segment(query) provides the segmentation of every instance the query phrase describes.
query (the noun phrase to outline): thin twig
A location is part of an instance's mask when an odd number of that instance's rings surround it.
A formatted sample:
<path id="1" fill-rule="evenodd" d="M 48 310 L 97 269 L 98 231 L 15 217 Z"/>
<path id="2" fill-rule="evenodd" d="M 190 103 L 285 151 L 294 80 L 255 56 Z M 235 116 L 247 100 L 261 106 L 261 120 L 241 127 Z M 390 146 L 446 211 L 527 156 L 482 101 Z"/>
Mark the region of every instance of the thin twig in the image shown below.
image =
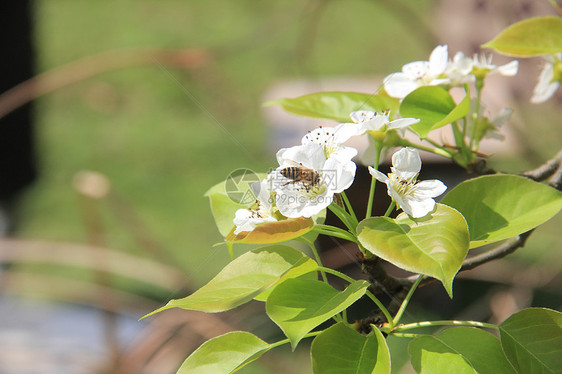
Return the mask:
<path id="1" fill-rule="evenodd" d="M 562 150 L 560 150 L 557 155 L 540 166 L 538 168 L 521 173 L 522 176 L 527 177 L 536 181 L 542 181 L 551 176 L 558 170 L 559 170 L 562 163 Z"/>

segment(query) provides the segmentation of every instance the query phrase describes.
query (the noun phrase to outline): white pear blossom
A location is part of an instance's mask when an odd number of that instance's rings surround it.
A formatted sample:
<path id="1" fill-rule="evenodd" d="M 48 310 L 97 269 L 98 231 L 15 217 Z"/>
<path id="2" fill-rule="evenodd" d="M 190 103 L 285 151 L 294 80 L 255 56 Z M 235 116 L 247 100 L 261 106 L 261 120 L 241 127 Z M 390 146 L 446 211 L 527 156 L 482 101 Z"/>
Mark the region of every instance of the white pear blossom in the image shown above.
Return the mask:
<path id="1" fill-rule="evenodd" d="M 541 103 L 551 98 L 558 89 L 560 85 L 560 81 L 562 80 L 562 53 L 550 56 L 543 56 L 546 61 L 542 71 L 540 73 L 538 82 L 534 89 L 533 95 L 530 101 L 533 103 Z"/>
<path id="2" fill-rule="evenodd" d="M 385 90 L 390 96 L 398 98 L 403 98 L 413 91 L 417 88 L 422 86 L 448 84 L 450 79 L 442 76 L 447 67 L 448 59 L 448 45 L 438 45 L 432 52 L 428 61 L 418 61 L 409 63 L 403 66 L 401 72 L 394 73 L 385 78 L 384 85 Z"/>
<path id="3" fill-rule="evenodd" d="M 452 60 L 448 64 L 444 74 L 450 81 L 451 86 L 458 86 L 475 81 L 475 78 L 482 79 L 489 74 L 498 73 L 505 76 L 512 76 L 516 74 L 518 70 L 518 61 L 516 60 L 510 62 L 504 65 L 499 66 L 492 64 L 492 56 L 483 54 L 475 54 L 472 58 L 465 56 L 463 52 L 457 52 Z"/>
<path id="4" fill-rule="evenodd" d="M 254 207 L 251 209 L 240 209 L 235 212 L 235 217 L 233 221 L 236 226 L 234 233 L 236 236 L 242 232 L 251 232 L 260 224 L 268 222 L 276 222 L 277 218 L 274 216 L 275 212 L 275 208 L 271 194 L 270 184 L 266 179 L 261 182 L 256 182 L 251 185 L 251 189 L 257 198 Z"/>
<path id="5" fill-rule="evenodd" d="M 449 62 L 445 71 L 444 74 L 446 76 L 450 79 L 451 86 L 461 86 L 467 83 L 475 82 L 475 77 L 472 73 L 473 67 L 473 59 L 470 58 L 464 55 L 464 53 L 459 51 L 455 55 L 452 61 Z"/>
<path id="6" fill-rule="evenodd" d="M 335 127 L 324 127 L 322 126 L 310 131 L 302 138 L 301 143 L 302 145 L 311 144 L 319 144 L 323 147 L 325 158 L 335 157 L 344 161 L 349 161 L 357 154 L 357 150 L 355 148 L 340 145 L 353 136 L 358 135 L 356 125 L 343 123 Z"/>
<path id="7" fill-rule="evenodd" d="M 355 156 L 356 152 L 346 160 L 341 157 L 326 157 L 323 146 L 317 143 L 309 143 L 280 150 L 277 155 L 280 166 L 270 174 L 271 187 L 276 193 L 276 205 L 282 215 L 290 218 L 305 217 L 310 217 L 318 213 L 330 205 L 334 198 L 334 194 L 342 192 L 352 184 L 355 176 L 356 166 L 351 157 Z"/>
<path id="8" fill-rule="evenodd" d="M 496 72 L 504 76 L 513 76 L 517 74 L 518 68 L 518 61 L 514 60 L 506 64 L 499 66 L 492 64 L 492 55 L 488 55 L 482 54 L 478 55 L 476 53 L 473 57 L 472 62 L 473 69 L 472 70 L 472 74 L 476 76 L 476 78 L 484 78 L 486 75 L 496 73 Z"/>
<path id="9" fill-rule="evenodd" d="M 411 125 L 418 123 L 421 119 L 411 118 L 403 118 L 390 121 L 388 111 L 381 113 L 370 111 L 355 111 L 350 114 L 352 121 L 359 126 L 357 126 L 357 135 L 361 135 L 368 131 L 383 131 L 395 129 L 398 130 L 402 130 Z"/>
<path id="10" fill-rule="evenodd" d="M 435 205 L 433 198 L 442 194 L 447 188 L 440 180 L 430 180 L 417 182 L 416 179 L 421 169 L 421 160 L 418 151 L 409 147 L 400 150 L 392 155 L 392 163 L 391 172 L 388 176 L 369 166 L 369 171 L 373 177 L 387 185 L 388 193 L 402 210 L 413 218 L 419 218 L 423 217 L 432 211 Z"/>

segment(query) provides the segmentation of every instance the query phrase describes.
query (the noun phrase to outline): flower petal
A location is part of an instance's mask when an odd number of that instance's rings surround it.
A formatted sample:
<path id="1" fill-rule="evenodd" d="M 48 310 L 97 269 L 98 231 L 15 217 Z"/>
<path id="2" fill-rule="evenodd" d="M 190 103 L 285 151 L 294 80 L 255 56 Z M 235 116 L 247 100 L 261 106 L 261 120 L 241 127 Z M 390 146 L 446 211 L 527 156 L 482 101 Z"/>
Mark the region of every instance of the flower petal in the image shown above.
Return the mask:
<path id="1" fill-rule="evenodd" d="M 393 154 L 392 159 L 392 164 L 395 170 L 393 171 L 406 179 L 410 179 L 420 172 L 422 163 L 421 164 L 421 159 L 417 150 L 413 148 L 409 147 L 405 147 L 398 151 Z"/>
<path id="2" fill-rule="evenodd" d="M 447 67 L 448 59 L 448 45 L 438 45 L 432 52 L 429 59 L 429 72 L 432 76 L 436 76 L 443 73 Z"/>
<path id="3" fill-rule="evenodd" d="M 513 76 L 517 74 L 518 68 L 518 62 L 519 61 L 515 60 L 507 64 L 498 67 L 497 69 L 499 73 L 505 76 Z"/>
<path id="4" fill-rule="evenodd" d="M 413 91 L 418 87 L 418 84 L 411 79 L 405 74 L 400 72 L 398 73 L 394 73 L 386 77 L 384 81 L 384 88 L 387 93 L 391 96 L 397 98 L 403 98 Z"/>
<path id="5" fill-rule="evenodd" d="M 559 86 L 559 82 L 552 82 L 554 76 L 554 72 L 553 65 L 547 62 L 544 67 L 539 76 L 538 82 L 534 89 L 533 95 L 531 99 L 531 103 L 541 103 L 547 100 L 555 93 Z"/>
<path id="6" fill-rule="evenodd" d="M 408 196 L 405 200 L 405 204 L 408 208 L 409 212 L 403 207 L 402 207 L 405 212 L 414 218 L 420 218 L 425 216 L 433 210 L 435 206 L 435 201 L 432 199 L 423 199 L 419 200 L 412 196 Z"/>
<path id="7" fill-rule="evenodd" d="M 424 199 L 436 197 L 444 193 L 447 187 L 444 183 L 438 180 L 425 180 L 419 182 L 414 185 L 412 194 L 415 198 L 420 199 Z"/>
<path id="8" fill-rule="evenodd" d="M 411 118 L 403 118 L 392 121 L 388 124 L 388 128 L 391 129 L 398 129 L 405 128 L 411 125 L 418 123 L 421 119 Z"/>
<path id="9" fill-rule="evenodd" d="M 386 183 L 390 181 L 390 179 L 383 173 L 377 170 L 370 166 L 368 168 L 370 174 L 379 181 L 383 183 Z"/>

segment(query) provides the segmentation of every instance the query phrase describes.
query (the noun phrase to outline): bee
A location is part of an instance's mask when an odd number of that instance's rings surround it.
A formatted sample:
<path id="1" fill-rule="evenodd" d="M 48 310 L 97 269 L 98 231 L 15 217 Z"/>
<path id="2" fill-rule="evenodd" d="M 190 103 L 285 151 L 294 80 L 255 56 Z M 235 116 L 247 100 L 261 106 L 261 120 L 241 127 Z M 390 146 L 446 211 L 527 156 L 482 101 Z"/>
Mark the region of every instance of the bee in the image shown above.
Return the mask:
<path id="1" fill-rule="evenodd" d="M 312 169 L 306 167 L 301 164 L 303 163 L 290 162 L 295 164 L 293 166 L 289 166 L 280 170 L 281 175 L 282 175 L 286 178 L 292 180 L 282 185 L 294 184 L 301 182 L 308 192 L 313 187 L 319 185 L 321 179 L 320 174 L 316 171 Z"/>

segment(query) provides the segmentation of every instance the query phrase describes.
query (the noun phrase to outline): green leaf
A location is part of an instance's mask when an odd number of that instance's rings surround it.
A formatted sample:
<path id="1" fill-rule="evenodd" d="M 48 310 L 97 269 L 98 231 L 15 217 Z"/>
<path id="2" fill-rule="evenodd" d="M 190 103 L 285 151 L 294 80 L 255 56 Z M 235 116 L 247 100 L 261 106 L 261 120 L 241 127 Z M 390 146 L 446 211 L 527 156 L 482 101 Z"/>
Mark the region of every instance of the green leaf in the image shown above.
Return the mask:
<path id="1" fill-rule="evenodd" d="M 409 352 L 413 368 L 419 373 L 456 373 L 501 374 L 516 374 L 504 355 L 498 339 L 488 332 L 472 327 L 456 327 L 447 329 L 435 336 L 422 336 L 415 339 L 409 344 Z"/>
<path id="2" fill-rule="evenodd" d="M 490 48 L 502 54 L 519 57 L 529 57 L 548 54 L 554 54 L 558 52 L 562 52 L 562 18 L 550 16 L 532 18 L 521 21 L 510 26 L 504 30 L 492 40 L 482 45 L 482 48 Z"/>
<path id="3" fill-rule="evenodd" d="M 316 262 L 297 250 L 287 246 L 276 245 L 256 249 L 240 256 L 224 267 L 211 281 L 186 298 L 172 300 L 163 307 L 147 315 L 146 317 L 164 310 L 176 307 L 189 310 L 195 310 L 214 313 L 232 309 L 251 300 L 270 287 L 275 286 L 280 279 L 288 272 L 293 269 L 300 269 L 296 272 L 313 271 L 317 266 Z"/>
<path id="4" fill-rule="evenodd" d="M 390 353 L 384 337 L 377 328 L 373 328 L 373 334 L 365 336 L 355 331 L 345 324 L 341 322 L 332 326 L 324 331 L 314 339 L 311 348 L 311 354 L 314 374 L 326 374 L 330 373 L 347 374 L 390 374 Z"/>
<path id="5" fill-rule="evenodd" d="M 369 284 L 365 281 L 356 281 L 352 283 L 343 291 L 339 292 L 329 285 L 320 281 L 309 281 L 298 279 L 288 279 L 276 287 L 271 293 L 266 302 L 266 311 L 269 316 L 284 332 L 289 339 L 294 350 L 300 340 L 315 327 L 347 308 L 364 295 Z"/>
<path id="6" fill-rule="evenodd" d="M 529 308 L 514 314 L 500 325 L 501 343 L 506 356 L 519 373 L 562 373 L 562 313 L 544 308 Z"/>
<path id="7" fill-rule="evenodd" d="M 468 251 L 469 238 L 467 225 L 462 215 L 454 209 L 441 204 L 436 204 L 436 208 L 433 212 L 422 218 L 414 219 L 403 213 L 395 219 L 384 217 L 374 217 L 361 221 L 357 228 L 358 239 L 364 247 L 372 253 L 401 268 L 412 272 L 424 274 L 434 277 L 442 282 L 450 297 L 452 297 L 452 283 L 455 275 L 458 271 Z"/>
<path id="8" fill-rule="evenodd" d="M 254 194 L 250 187 L 253 182 L 260 181 L 267 175 L 263 174 L 255 174 L 248 170 L 248 173 L 244 173 L 241 168 L 240 173 L 230 178 L 211 187 L 204 195 L 210 199 L 211 210 L 217 226 L 222 236 L 225 237 L 232 231 L 234 226 L 233 221 L 235 213 L 238 209 L 248 208 L 255 200 Z"/>
<path id="9" fill-rule="evenodd" d="M 480 177 L 463 182 L 450 191 L 440 202 L 458 210 L 465 218 L 468 223 L 472 248 L 506 239 L 530 230 L 547 221 L 562 209 L 562 193 L 546 185 L 522 177 L 510 175 L 490 175 Z"/>
<path id="10" fill-rule="evenodd" d="M 298 115 L 307 117 L 333 119 L 342 122 L 350 122 L 350 115 L 353 111 L 364 110 L 382 112 L 386 110 L 390 110 L 391 119 L 398 107 L 398 100 L 383 94 L 369 94 L 350 92 L 320 92 L 302 96 L 295 98 L 286 98 L 265 103 L 265 105 L 281 105 L 285 111 Z"/>
<path id="11" fill-rule="evenodd" d="M 437 86 L 424 86 L 415 90 L 406 96 L 400 105 L 400 113 L 402 117 L 420 118 L 420 122 L 408 127 L 417 134 L 421 138 L 425 138 L 428 134 L 435 126 L 440 127 L 460 118 L 464 117 L 465 114 L 460 117 L 454 118 L 458 115 L 463 113 L 465 109 L 465 103 L 459 110 L 455 111 L 456 105 L 449 93 L 444 89 Z M 444 123 L 441 126 L 442 121 L 446 121 L 449 114 L 452 120 Z"/>
<path id="12" fill-rule="evenodd" d="M 272 346 L 250 333 L 239 331 L 231 332 L 209 340 L 202 345 L 185 360 L 177 372 L 177 374 L 225 374 L 232 373 L 251 362 L 256 360 L 262 355 L 269 350 Z"/>
<path id="13" fill-rule="evenodd" d="M 431 131 L 441 127 L 445 126 L 458 120 L 464 117 L 469 113 L 470 109 L 470 97 L 468 94 L 446 117 L 432 126 Z"/>

